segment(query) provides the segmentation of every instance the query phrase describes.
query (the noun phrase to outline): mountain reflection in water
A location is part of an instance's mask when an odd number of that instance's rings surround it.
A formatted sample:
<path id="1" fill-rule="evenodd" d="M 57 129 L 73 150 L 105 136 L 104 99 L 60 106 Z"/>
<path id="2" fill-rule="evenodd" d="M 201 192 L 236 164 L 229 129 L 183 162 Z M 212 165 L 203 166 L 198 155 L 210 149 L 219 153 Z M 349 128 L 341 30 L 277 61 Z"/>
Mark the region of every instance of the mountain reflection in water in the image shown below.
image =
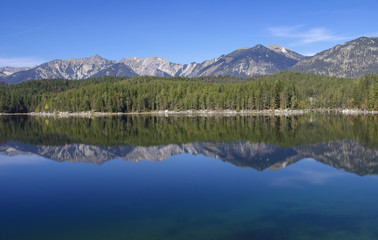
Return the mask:
<path id="1" fill-rule="evenodd" d="M 234 164 L 239 167 L 250 167 L 258 170 L 271 169 L 279 169 L 292 164 L 306 158 L 311 158 L 337 168 L 360 175 L 378 174 L 378 150 L 377 146 L 378 122 L 378 116 L 347 116 L 327 114 L 310 114 L 312 115 L 296 116 L 268 117 L 264 116 L 244 117 L 240 116 L 230 117 L 192 117 L 178 116 L 174 117 L 142 116 L 115 117 L 88 119 L 80 118 L 58 119 L 20 116 L 14 117 L 4 116 L 0 117 L 0 138 L 2 143 L 0 147 L 0 154 L 11 156 L 35 154 L 59 162 L 86 162 L 96 164 L 100 164 L 113 159 L 120 159 L 137 162 L 142 160 L 161 161 L 175 155 L 187 153 L 195 155 L 200 154 Z"/>
<path id="2" fill-rule="evenodd" d="M 200 239 L 240 240 L 247 239 L 281 240 L 298 239 L 378 239 L 378 189 L 378 143 L 378 116 L 369 115 L 347 116 L 332 114 L 307 114 L 309 115 L 273 117 L 265 116 L 201 117 L 179 116 L 135 116 L 92 118 L 51 118 L 19 116 L 0 116 L 0 205 L 0 239 L 22 240 L 27 239 L 166 239 Z"/>
<path id="3" fill-rule="evenodd" d="M 312 158 L 336 168 L 361 175 L 372 174 L 378 174 L 378 150 L 365 148 L 358 141 L 348 140 L 285 148 L 265 143 L 236 142 L 228 143 L 191 143 L 178 145 L 173 144 L 154 146 L 121 146 L 109 147 L 80 144 L 75 144 L 60 146 L 37 146 L 27 145 L 17 142 L 8 142 L 0 145 L 0 154 L 11 156 L 20 155 L 28 155 L 35 154 L 53 160 L 60 162 L 83 162 L 95 164 L 100 164 L 115 159 L 119 159 L 136 162 L 144 160 L 153 161 L 163 161 L 172 156 L 187 153 L 195 155 L 200 154 L 225 161 L 240 167 L 246 167 L 253 168 L 257 170 L 272 169 L 280 169 L 306 158 Z"/>

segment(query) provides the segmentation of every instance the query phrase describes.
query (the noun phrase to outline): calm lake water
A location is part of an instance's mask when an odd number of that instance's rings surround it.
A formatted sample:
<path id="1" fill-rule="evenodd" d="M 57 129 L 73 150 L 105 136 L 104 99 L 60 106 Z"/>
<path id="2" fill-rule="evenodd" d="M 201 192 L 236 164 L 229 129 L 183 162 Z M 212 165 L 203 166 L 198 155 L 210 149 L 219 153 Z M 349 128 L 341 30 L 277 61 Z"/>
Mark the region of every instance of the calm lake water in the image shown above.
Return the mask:
<path id="1" fill-rule="evenodd" d="M 183 116 L 171 117 L 138 116 L 85 119 L 77 118 L 61 119 L 19 116 L 0 116 L 0 239 L 191 239 L 378 239 L 378 116 L 345 116 L 329 114 L 310 114 L 302 116 L 276 117 L 187 117 Z"/>

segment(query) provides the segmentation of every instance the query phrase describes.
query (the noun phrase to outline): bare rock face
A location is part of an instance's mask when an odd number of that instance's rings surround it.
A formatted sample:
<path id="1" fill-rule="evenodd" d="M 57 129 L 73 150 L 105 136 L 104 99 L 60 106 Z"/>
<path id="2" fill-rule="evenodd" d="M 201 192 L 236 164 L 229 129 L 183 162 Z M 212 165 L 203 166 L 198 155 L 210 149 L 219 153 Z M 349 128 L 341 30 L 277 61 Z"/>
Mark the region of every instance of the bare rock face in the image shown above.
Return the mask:
<path id="1" fill-rule="evenodd" d="M 145 59 L 135 58 L 137 57 L 133 57 L 131 58 L 126 59 L 122 59 L 118 62 L 124 63 L 128 66 L 136 73 L 141 76 L 146 76 L 144 75 L 153 76 L 175 76 L 177 72 L 181 69 L 182 69 L 183 65 L 179 64 L 172 63 L 168 61 L 165 59 L 158 57 L 149 57 Z"/>
<path id="2" fill-rule="evenodd" d="M 192 63 L 184 65 L 181 71 L 180 71 L 175 75 L 178 75 L 184 77 L 194 77 L 201 76 L 201 74 L 200 73 L 209 66 L 217 62 L 220 58 L 214 58 L 214 59 L 203 61 L 205 62 L 199 63 Z"/>
<path id="3" fill-rule="evenodd" d="M 362 37 L 355 40 L 347 42 L 342 45 L 338 45 L 332 48 L 319 53 L 312 57 L 299 62 L 290 69 L 292 71 L 311 73 L 330 76 L 341 77 L 359 77 L 369 73 L 378 73 L 378 38 L 374 37 L 369 38 L 365 37 Z"/>
<path id="4" fill-rule="evenodd" d="M 138 76 L 138 74 L 133 71 L 129 66 L 124 63 L 120 62 L 113 64 L 108 67 L 104 69 L 99 71 L 91 76 L 92 77 L 110 76 L 123 77 L 129 77 Z"/>

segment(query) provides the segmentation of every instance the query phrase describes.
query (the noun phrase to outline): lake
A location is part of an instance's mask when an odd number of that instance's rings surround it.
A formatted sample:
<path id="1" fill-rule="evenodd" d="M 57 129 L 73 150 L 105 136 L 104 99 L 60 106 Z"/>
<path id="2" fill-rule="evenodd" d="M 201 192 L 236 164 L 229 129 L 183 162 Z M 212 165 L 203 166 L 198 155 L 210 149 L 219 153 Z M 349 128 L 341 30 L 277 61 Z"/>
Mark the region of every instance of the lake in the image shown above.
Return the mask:
<path id="1" fill-rule="evenodd" d="M 8 240 L 31 239 L 237 239 L 378 239 L 378 116 L 368 115 L 351 115 L 345 116 L 331 113 L 273 117 L 265 116 L 194 117 L 184 116 L 132 116 L 93 118 L 49 118 L 21 116 L 0 116 L 0 239 Z"/>

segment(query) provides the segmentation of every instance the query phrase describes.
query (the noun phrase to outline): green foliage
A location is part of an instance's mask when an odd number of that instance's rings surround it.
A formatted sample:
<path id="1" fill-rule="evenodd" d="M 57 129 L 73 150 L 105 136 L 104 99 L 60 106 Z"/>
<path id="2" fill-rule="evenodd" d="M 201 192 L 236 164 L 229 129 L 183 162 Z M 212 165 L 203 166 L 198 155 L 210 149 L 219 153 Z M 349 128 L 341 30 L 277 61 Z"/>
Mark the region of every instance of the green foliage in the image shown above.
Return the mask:
<path id="1" fill-rule="evenodd" d="M 328 114 L 310 114 L 308 115 L 282 117 L 254 116 L 245 117 L 241 116 L 225 117 L 196 117 L 178 116 L 166 117 L 139 115 L 135 115 L 119 117 L 92 118 L 70 118 L 66 119 L 19 116 L 0 116 L 0 142 L 15 141 L 35 145 L 61 145 L 79 143 L 107 146 L 124 145 L 144 146 L 170 144 L 178 144 L 194 142 L 226 142 L 237 141 L 262 142 L 287 147 L 347 139 L 355 139 L 369 147 L 378 148 L 378 116 L 371 115 L 367 116 L 360 115 L 354 116 L 347 116 Z"/>
<path id="2" fill-rule="evenodd" d="M 0 112 L 13 113 L 40 111 L 52 112 L 59 111 L 77 112 L 82 111 L 111 112 L 141 112 L 163 110 L 185 110 L 189 109 L 198 110 L 226 110 L 300 109 L 311 108 L 344 108 L 377 109 L 378 93 L 378 75 L 367 75 L 361 78 L 353 79 L 344 79 L 314 75 L 289 72 L 285 71 L 272 75 L 250 78 L 239 78 L 223 76 L 215 77 L 186 78 L 176 77 L 169 78 L 144 76 L 131 78 L 111 77 L 105 77 L 71 81 L 62 79 L 29 81 L 14 85 L 0 85 Z"/>

